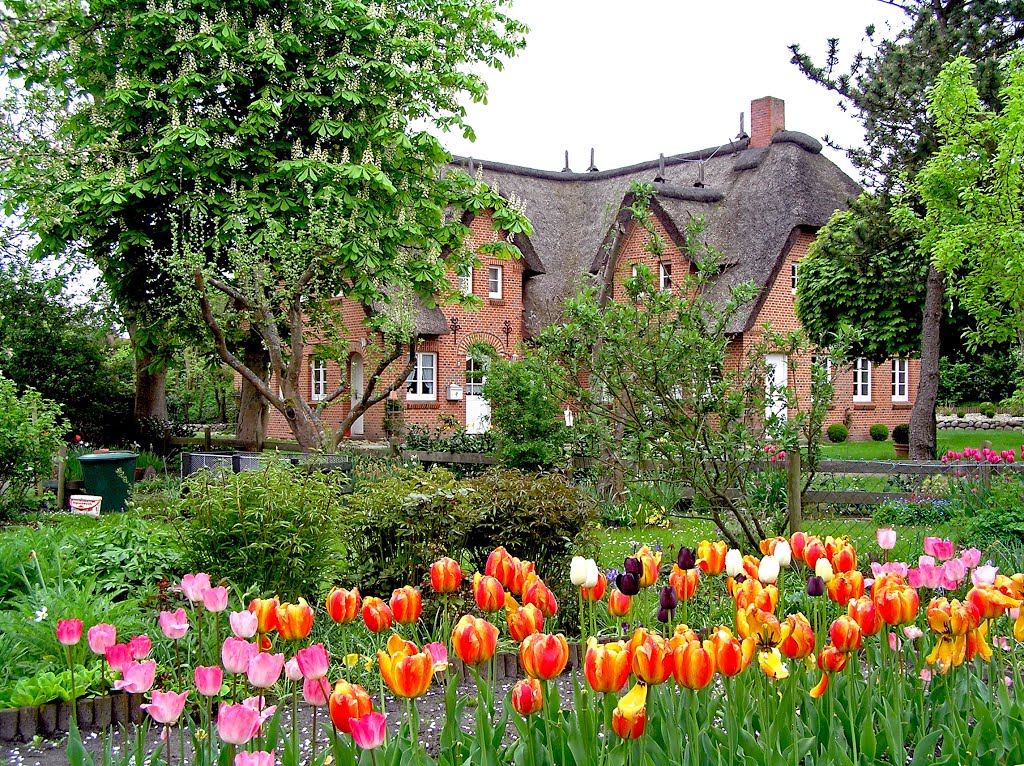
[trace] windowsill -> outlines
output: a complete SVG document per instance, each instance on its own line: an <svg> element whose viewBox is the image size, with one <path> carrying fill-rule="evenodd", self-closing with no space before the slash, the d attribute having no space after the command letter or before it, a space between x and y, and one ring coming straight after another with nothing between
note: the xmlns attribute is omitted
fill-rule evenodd
<svg viewBox="0 0 1024 766"><path fill-rule="evenodd" d="M913 409L913 405L908 401L894 401L892 404L892 408L895 410L909 410Z"/></svg>
<svg viewBox="0 0 1024 766"><path fill-rule="evenodd" d="M854 402L854 410L861 410L868 411L876 409L876 404L869 402Z"/></svg>
<svg viewBox="0 0 1024 766"><path fill-rule="evenodd" d="M488 299L490 304L500 306L504 306L504 301L501 297L497 298L489 296Z"/></svg>
<svg viewBox="0 0 1024 766"><path fill-rule="evenodd" d="M435 400L407 400L406 404L406 408L410 410L422 410L437 409L440 407L440 403Z"/></svg>

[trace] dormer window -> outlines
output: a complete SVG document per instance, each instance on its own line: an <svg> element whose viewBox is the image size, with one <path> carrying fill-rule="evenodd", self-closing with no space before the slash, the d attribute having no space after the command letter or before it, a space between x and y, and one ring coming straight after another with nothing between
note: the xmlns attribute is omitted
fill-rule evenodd
<svg viewBox="0 0 1024 766"><path fill-rule="evenodd" d="M672 264L667 262L662 262L659 266L659 286L661 291L666 292L671 292L672 288Z"/></svg>

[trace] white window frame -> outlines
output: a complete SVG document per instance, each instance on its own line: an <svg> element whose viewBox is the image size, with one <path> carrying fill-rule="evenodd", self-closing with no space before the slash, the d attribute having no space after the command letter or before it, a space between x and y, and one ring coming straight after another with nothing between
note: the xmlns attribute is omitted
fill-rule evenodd
<svg viewBox="0 0 1024 766"><path fill-rule="evenodd" d="M417 352L415 365L406 382L406 399L412 401L436 401L438 373L437 366L437 354L433 352ZM427 394L422 391L424 381L422 372L429 368L432 372L432 381L433 391ZM424 364L429 357L430 365ZM411 386L415 390L410 390Z"/></svg>
<svg viewBox="0 0 1024 766"><path fill-rule="evenodd" d="M853 402L857 403L872 402L872 365L871 361L865 358L859 358L855 360L853 367Z"/></svg>
<svg viewBox="0 0 1024 766"><path fill-rule="evenodd" d="M661 262L659 265L659 287L662 292L672 292L672 264L669 262Z"/></svg>
<svg viewBox="0 0 1024 766"><path fill-rule="evenodd" d="M311 401L318 402L327 399L327 362L320 360L313 360L311 363Z"/></svg>
<svg viewBox="0 0 1024 766"><path fill-rule="evenodd" d="M827 382L832 383L833 378L832 361L830 357L822 355L821 356L815 355L811 357L811 362L812 368L819 366L824 362Z"/></svg>
<svg viewBox="0 0 1024 766"><path fill-rule="evenodd" d="M791 288L791 294L795 295L797 291L798 277L798 261L792 261L790 270Z"/></svg>
<svg viewBox="0 0 1024 766"><path fill-rule="evenodd" d="M903 358L892 358L892 402L909 402L909 364L907 359Z"/></svg>
<svg viewBox="0 0 1024 766"><path fill-rule="evenodd" d="M466 274L457 274L457 284L459 292L465 295L473 295L473 269L470 265Z"/></svg>
<svg viewBox="0 0 1024 766"><path fill-rule="evenodd" d="M500 266L492 265L488 267L488 297L493 300L498 300L502 298L503 278L503 268ZM495 283L497 290L494 289Z"/></svg>

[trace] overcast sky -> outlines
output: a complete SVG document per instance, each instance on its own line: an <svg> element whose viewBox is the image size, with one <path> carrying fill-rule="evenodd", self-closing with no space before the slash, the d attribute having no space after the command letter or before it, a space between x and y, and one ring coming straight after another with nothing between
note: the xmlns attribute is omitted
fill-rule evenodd
<svg viewBox="0 0 1024 766"><path fill-rule="evenodd" d="M749 133L750 100L771 94L786 101L786 126L821 139L825 134L846 144L860 141L860 125L837 107L837 98L806 79L790 62L789 44L796 43L821 62L828 37L839 37L844 64L861 45L867 24L875 23L881 33L903 27L903 13L877 0L737 0L722 4L699 0L516 0L510 14L530 26L526 48L502 72L488 71L485 76L490 87L488 104L469 106L469 123L478 134L475 143L453 135L443 140L453 154L561 171L566 148L573 171L586 170L591 146L595 148L597 168L606 169L724 143L739 132L739 112L745 112ZM852 176L853 168L842 154L825 149Z"/></svg>

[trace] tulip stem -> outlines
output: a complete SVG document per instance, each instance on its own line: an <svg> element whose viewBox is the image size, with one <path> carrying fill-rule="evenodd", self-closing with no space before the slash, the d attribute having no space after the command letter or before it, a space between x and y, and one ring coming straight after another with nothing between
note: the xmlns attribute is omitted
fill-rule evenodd
<svg viewBox="0 0 1024 766"><path fill-rule="evenodd" d="M313 708L311 743L311 763L315 764L317 753L317 718L318 708L315 704Z"/></svg>
<svg viewBox="0 0 1024 766"><path fill-rule="evenodd" d="M542 707L543 711L545 726L545 740L549 758L553 765L555 762L551 740L551 731L552 725L550 715L550 709L549 680L541 680L543 698L544 698Z"/></svg>
<svg viewBox="0 0 1024 766"><path fill-rule="evenodd" d="M298 751L298 731L297 708L297 698L298 682L293 680L292 685L292 711L292 746L297 757Z"/></svg>
<svg viewBox="0 0 1024 766"><path fill-rule="evenodd" d="M77 694L74 670L75 670L75 666L73 652L73 647L69 645L67 648L70 672L72 690L71 698L72 718L77 728L77 709L76 704Z"/></svg>
<svg viewBox="0 0 1024 766"><path fill-rule="evenodd" d="M174 642L176 661L176 676L179 688L182 686L181 675L181 660L179 640L175 638Z"/></svg>

